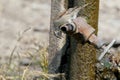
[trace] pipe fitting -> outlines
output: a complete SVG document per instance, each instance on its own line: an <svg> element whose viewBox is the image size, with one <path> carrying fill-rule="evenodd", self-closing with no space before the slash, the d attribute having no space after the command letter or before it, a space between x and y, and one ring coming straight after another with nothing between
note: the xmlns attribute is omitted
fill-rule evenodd
<svg viewBox="0 0 120 80"><path fill-rule="evenodd" d="M68 24L65 24L61 26L60 27L61 30L66 33L71 32L75 32L76 30L76 26L75 25L71 23L66 23Z"/></svg>

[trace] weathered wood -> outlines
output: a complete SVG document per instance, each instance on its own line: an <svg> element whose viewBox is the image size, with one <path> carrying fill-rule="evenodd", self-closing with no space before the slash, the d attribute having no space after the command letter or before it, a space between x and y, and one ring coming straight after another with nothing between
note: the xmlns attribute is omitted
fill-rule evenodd
<svg viewBox="0 0 120 80"><path fill-rule="evenodd" d="M85 18L88 22L89 24L95 28L97 34L98 15L98 8L99 0L51 0L51 22L50 33L49 56L49 64L48 69L49 67L49 73L59 73L58 69L61 63L61 60L62 54L65 54L66 48L65 43L66 45L66 38L64 34L64 37L60 39L58 38L54 35L54 31L56 31L58 30L58 26L56 26L54 22L55 22L55 18L66 9L68 5L68 7L82 6L87 3L93 3L93 5L91 5L80 11L79 16L81 16ZM69 59L68 60L69 68L68 68L69 70L66 75L67 79L68 80L95 80L95 70L96 54L96 50L94 46L88 43L84 43L83 45L83 38L78 34L73 36L77 38L69 37L70 41L69 47L67 54L68 54L70 54L70 58L69 55L68 55ZM56 80L64 80L60 78ZM69 1L69 3L67 6L67 1ZM64 61L63 59L62 63ZM61 67L64 68L64 67L65 66Z"/></svg>
<svg viewBox="0 0 120 80"><path fill-rule="evenodd" d="M88 43L84 43L84 45L82 41L83 41L82 38L78 37L81 35L73 35L77 37L75 38L71 37L70 52L71 53L70 60L70 65L69 63L70 68L69 73L69 79L67 80L95 80L95 71L96 55L96 50L94 46ZM74 6L82 6L87 3L91 3L92 1L93 5L91 5L80 11L79 16L85 17L85 18L89 24L95 28L97 34L98 17L99 4L99 0L74 0Z"/></svg>
<svg viewBox="0 0 120 80"><path fill-rule="evenodd" d="M58 27L59 26L55 25L55 21L59 14L60 14L66 10L67 6L67 0L51 0L51 19L50 32L49 37L50 35L49 40L49 48L48 53L49 51L49 57L48 61L49 65L48 67L49 73L56 74L54 73L59 73L58 69L61 63L59 62L61 62L61 58L62 54L66 53L64 52L65 50L64 51L65 46L64 48L66 42L66 38L65 35L62 35L62 38L60 39L55 36L54 31L58 31ZM60 35L59 37L61 37Z"/></svg>

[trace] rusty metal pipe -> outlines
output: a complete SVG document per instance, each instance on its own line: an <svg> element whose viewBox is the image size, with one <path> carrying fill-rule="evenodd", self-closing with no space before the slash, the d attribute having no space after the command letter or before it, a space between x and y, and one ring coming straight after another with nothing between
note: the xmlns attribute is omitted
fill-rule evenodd
<svg viewBox="0 0 120 80"><path fill-rule="evenodd" d="M79 18L73 19L73 23L68 23L61 26L60 27L61 31L62 31L67 34L72 34L79 33L83 35L85 40L85 41L89 41L93 44L98 48L100 48L103 44L94 33L95 31L95 29L90 25L89 25L85 19L81 17L77 17Z"/></svg>

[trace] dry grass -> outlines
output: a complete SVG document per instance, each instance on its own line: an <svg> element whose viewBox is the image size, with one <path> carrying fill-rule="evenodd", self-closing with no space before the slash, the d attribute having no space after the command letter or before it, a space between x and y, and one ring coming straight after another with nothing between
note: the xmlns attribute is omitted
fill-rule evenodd
<svg viewBox="0 0 120 80"><path fill-rule="evenodd" d="M0 80L45 80L52 77L56 77L61 75L65 75L63 74L48 74L48 58L47 58L48 56L47 47L41 47L38 43L36 46L40 48L37 49L33 48L34 52L32 52L29 50L25 51L24 53L16 52L16 50L19 46L18 44L23 37L25 33L31 29L32 28L29 28L21 32L20 33L17 40L16 39L16 44L14 46L13 50L11 52L10 56L7 58L9 58L7 62L6 60L6 63L0 65ZM26 59L30 60L27 63L23 60Z"/></svg>
<svg viewBox="0 0 120 80"><path fill-rule="evenodd" d="M20 65L19 63L20 59L25 58L25 56L20 58L17 59L19 59L17 63L18 64L14 63L15 58L13 61L13 58L11 58L9 59L11 60L10 63L2 64L2 66L0 68L0 80L32 80L36 77L41 78L38 80L45 80L43 79L48 78L48 76L47 72L48 72L47 68L48 64L47 59L47 54L48 56L46 48L42 48L44 49L39 50L36 55L33 55L29 53L26 53L26 58L28 58L28 56L31 60L31 62L29 64L25 65ZM15 55L11 56L13 57Z"/></svg>
<svg viewBox="0 0 120 80"><path fill-rule="evenodd" d="M28 56L31 60L31 62L26 66L14 63L13 61L13 64L11 59L11 63L12 64L7 64L7 63L2 65L0 68L0 80L44 80L48 79L52 77L56 77L61 75L65 75L63 74L48 74L48 67L47 69L48 65L48 61L47 58L48 54L47 52L47 48L43 48L39 50L36 50L36 54L34 55L29 52L26 53L26 55L22 55L20 56L22 57L17 59L22 59L22 58L27 57L28 59ZM12 59L14 58L10 58Z"/></svg>

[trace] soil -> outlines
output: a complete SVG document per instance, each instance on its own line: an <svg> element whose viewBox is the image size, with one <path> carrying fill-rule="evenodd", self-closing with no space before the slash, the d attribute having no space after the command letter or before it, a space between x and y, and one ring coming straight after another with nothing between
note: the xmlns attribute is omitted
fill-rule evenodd
<svg viewBox="0 0 120 80"><path fill-rule="evenodd" d="M7 56L9 57L15 46L16 45L18 46L16 50L15 51L15 55L16 53L16 52L23 53L34 48L37 49L38 49L38 46L42 46L47 47L48 45L49 37L49 33L50 15L50 0L0 0L0 55L1 59ZM22 40L17 41L19 37ZM4 61L3 59L2 61ZM28 29L30 30L27 30Z"/></svg>

